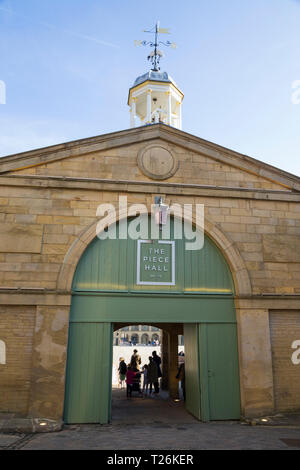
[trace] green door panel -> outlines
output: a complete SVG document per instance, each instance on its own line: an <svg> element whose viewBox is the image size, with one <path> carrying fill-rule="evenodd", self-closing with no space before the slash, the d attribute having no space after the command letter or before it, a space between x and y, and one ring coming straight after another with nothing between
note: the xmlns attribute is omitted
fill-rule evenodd
<svg viewBox="0 0 300 470"><path fill-rule="evenodd" d="M174 239L174 222L171 218L170 240L174 240L175 245L175 285L137 285L137 264L138 240L127 239L123 240L118 238L101 240L97 237L89 244L79 262L74 276L72 288L74 292L83 291L100 291L149 292L149 291L174 293L178 292L199 293L211 293L234 294L234 286L229 266L217 246L212 242L208 236L204 235L204 247L200 250L190 251L185 249L186 239Z"/></svg>
<svg viewBox="0 0 300 470"><path fill-rule="evenodd" d="M70 321L81 322L124 322L124 321L136 323L155 322L165 323L170 322L183 323L218 322L235 322L235 312L234 301L232 297L214 296L167 296L145 295L141 294L137 295L113 295L95 294L77 294L72 296L71 312Z"/></svg>
<svg viewBox="0 0 300 470"><path fill-rule="evenodd" d="M112 354L112 327L111 323L70 323L67 363L64 418L65 423L96 423L105 424L109 422L110 418L111 388Z"/></svg>
<svg viewBox="0 0 300 470"><path fill-rule="evenodd" d="M200 324L200 354L201 358L200 362L201 390L203 390L203 414L211 420L217 420L240 419L240 397L239 374L237 339L237 331L236 324L221 324Z"/></svg>
<svg viewBox="0 0 300 470"><path fill-rule="evenodd" d="M199 346L198 342L199 338L198 331L198 324L184 324L185 361L185 377L186 397L186 401L185 405L187 410L200 421L201 417L200 392L199 362Z"/></svg>
<svg viewBox="0 0 300 470"><path fill-rule="evenodd" d="M186 409L197 418L205 422L211 420L229 420L240 419L240 395L236 324L224 323L216 324L203 323L199 324L184 324L185 360L186 382Z"/></svg>

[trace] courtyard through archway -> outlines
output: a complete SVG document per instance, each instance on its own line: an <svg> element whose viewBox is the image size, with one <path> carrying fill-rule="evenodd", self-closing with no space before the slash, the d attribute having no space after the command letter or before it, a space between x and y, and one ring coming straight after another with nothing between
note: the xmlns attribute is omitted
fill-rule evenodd
<svg viewBox="0 0 300 470"><path fill-rule="evenodd" d="M185 408L183 388L184 384L184 377L176 378L180 366L184 361L184 342L182 333L182 325L160 325L160 329L154 325L141 325L132 324L116 329L119 325L114 325L113 367L112 372L112 408L111 419L112 423L130 424L133 418L138 422L148 422L167 423L191 419ZM154 355L158 356L160 364L158 369L162 372L157 376L158 393L155 393L155 388L153 383L150 391L150 383L149 368L149 361ZM133 368L135 372L134 388L128 398L126 377L123 373L132 363L134 357ZM171 341L174 351L169 348L172 329L175 333ZM172 375L172 389L170 393L170 383L169 370ZM136 365L136 356L139 360Z"/></svg>

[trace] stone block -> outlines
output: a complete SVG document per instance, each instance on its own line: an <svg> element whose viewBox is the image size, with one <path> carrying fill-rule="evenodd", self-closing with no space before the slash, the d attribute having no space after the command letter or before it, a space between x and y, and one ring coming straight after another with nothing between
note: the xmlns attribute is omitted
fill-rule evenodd
<svg viewBox="0 0 300 470"><path fill-rule="evenodd" d="M17 263L30 262L32 259L32 255L30 254L18 253L14 254L7 253L5 256L5 261L9 263Z"/></svg>
<svg viewBox="0 0 300 470"><path fill-rule="evenodd" d="M63 244L48 244L44 243L43 246L42 250L43 254L65 254L68 250L68 246Z"/></svg>
<svg viewBox="0 0 300 470"><path fill-rule="evenodd" d="M36 223L37 216L33 214L16 214L15 219L16 223L19 224L28 224L26 223L32 224Z"/></svg>
<svg viewBox="0 0 300 470"><path fill-rule="evenodd" d="M240 208L241 207L237 208L234 207L230 209L230 212L232 216L245 216L247 217L252 214L250 212L248 209Z"/></svg>
<svg viewBox="0 0 300 470"><path fill-rule="evenodd" d="M241 222L241 218L240 216L226 215L225 218L225 222L228 223L239 224Z"/></svg>
<svg viewBox="0 0 300 470"><path fill-rule="evenodd" d="M290 235L275 235L263 234L263 255L264 261L273 262L300 262L300 246L299 237Z"/></svg>
<svg viewBox="0 0 300 470"><path fill-rule="evenodd" d="M252 215L256 217L270 217L271 213L271 211L269 210L257 209L253 209L252 211Z"/></svg>
<svg viewBox="0 0 300 470"><path fill-rule="evenodd" d="M78 221L77 217L71 216L53 216L53 223L56 224L65 224L63 225L70 224L76 224Z"/></svg>
<svg viewBox="0 0 300 470"><path fill-rule="evenodd" d="M53 216L45 215L38 215L37 218L37 223L40 224L53 224Z"/></svg>
<svg viewBox="0 0 300 470"><path fill-rule="evenodd" d="M10 252L15 253L19 252L24 253L40 253L42 244L42 228L40 225L22 224L1 224L0 229L0 252Z"/></svg>
<svg viewBox="0 0 300 470"><path fill-rule="evenodd" d="M244 259L244 260L249 261L256 261L258 262L263 261L263 256L261 252L243 252L242 255Z"/></svg>
<svg viewBox="0 0 300 470"><path fill-rule="evenodd" d="M277 208L280 210L280 208L278 208L277 204L275 201L269 201L271 200L266 201L260 200L251 200L250 203L250 207L254 209L269 210L276 210Z"/></svg>
<svg viewBox="0 0 300 470"><path fill-rule="evenodd" d="M260 224L260 222L261 222L259 217L255 217L247 216L248 217L242 216L241 219L241 223L248 224Z"/></svg>
<svg viewBox="0 0 300 470"><path fill-rule="evenodd" d="M222 224L222 228L227 232L231 233L231 232L235 233L234 232L240 233L241 232L246 232L246 228L248 228L249 227L245 225L247 224L231 223L227 223L227 222Z"/></svg>
<svg viewBox="0 0 300 470"><path fill-rule="evenodd" d="M238 208L239 206L238 201L234 199L230 199L226 200L227 199L221 199L220 202L220 207Z"/></svg>
<svg viewBox="0 0 300 470"><path fill-rule="evenodd" d="M271 225L265 225L259 224L254 226L257 233L265 234L269 234L276 233L276 227Z"/></svg>
<svg viewBox="0 0 300 470"><path fill-rule="evenodd" d="M63 226L61 225L45 225L44 228L44 233L47 234L62 234L63 232Z"/></svg>
<svg viewBox="0 0 300 470"><path fill-rule="evenodd" d="M58 245L64 244L62 245L70 244L72 238L71 236L67 234L63 234L59 233L60 234L44 234L43 243L48 244L60 244Z"/></svg>

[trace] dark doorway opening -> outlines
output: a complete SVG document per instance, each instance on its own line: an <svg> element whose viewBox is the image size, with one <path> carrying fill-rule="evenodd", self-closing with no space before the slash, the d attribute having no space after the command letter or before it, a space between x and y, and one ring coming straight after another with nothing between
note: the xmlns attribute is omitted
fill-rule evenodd
<svg viewBox="0 0 300 470"><path fill-rule="evenodd" d="M112 423L128 423L132 422L167 423L171 423L194 420L186 411L182 383L177 376L180 365L184 362L183 324L114 324L113 357L112 390ZM120 376L120 361L124 362L126 366L130 365L135 349L141 361L136 372L140 378L139 389L132 391L131 397L127 397L127 386L122 373ZM161 377L158 377L159 393L155 393L154 383L150 395L150 383L146 384L144 373L148 366L153 353L161 358Z"/></svg>

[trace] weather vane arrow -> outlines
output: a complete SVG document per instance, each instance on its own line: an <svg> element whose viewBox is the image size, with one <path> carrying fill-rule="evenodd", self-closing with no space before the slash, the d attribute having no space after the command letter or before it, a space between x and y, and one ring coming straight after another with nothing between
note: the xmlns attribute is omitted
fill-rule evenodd
<svg viewBox="0 0 300 470"><path fill-rule="evenodd" d="M154 41L147 41L143 40L143 41L136 40L135 43L136 46L141 46L141 45L145 46L150 45L148 46L155 48L150 53L147 58L151 61L153 67L152 70L155 71L159 71L160 69L159 65L160 59L164 56L163 52L158 49L159 45L161 44L174 49L176 48L176 44L172 42L168 41L164 42L158 40L158 34L170 34L169 29L167 28L161 28L158 20L155 27L150 30L143 30L143 32L150 33L155 35Z"/></svg>

